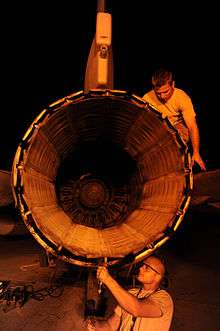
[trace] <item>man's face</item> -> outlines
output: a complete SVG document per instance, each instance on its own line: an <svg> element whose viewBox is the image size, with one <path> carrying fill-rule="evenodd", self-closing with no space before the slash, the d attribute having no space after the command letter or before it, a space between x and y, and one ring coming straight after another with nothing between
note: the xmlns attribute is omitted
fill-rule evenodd
<svg viewBox="0 0 220 331"><path fill-rule="evenodd" d="M151 284L157 281L162 277L161 271L159 266L157 262L153 258L149 257L150 258L145 259L140 268L139 267L139 272L137 278L141 283L146 284Z"/></svg>
<svg viewBox="0 0 220 331"><path fill-rule="evenodd" d="M154 91L157 97L160 101L160 102L165 103L170 99L174 91L174 82L170 83L171 82L166 83L166 84L159 87L154 87Z"/></svg>

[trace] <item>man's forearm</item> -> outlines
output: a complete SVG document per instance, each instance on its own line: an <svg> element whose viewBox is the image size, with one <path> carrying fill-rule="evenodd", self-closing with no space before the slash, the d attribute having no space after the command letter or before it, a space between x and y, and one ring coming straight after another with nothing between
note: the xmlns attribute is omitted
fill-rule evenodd
<svg viewBox="0 0 220 331"><path fill-rule="evenodd" d="M193 124L193 126L189 128L189 132L192 146L193 150L193 154L199 154L200 146L200 139L199 130L196 124L196 122L194 126Z"/></svg>
<svg viewBox="0 0 220 331"><path fill-rule="evenodd" d="M109 276L105 283L105 284L109 289L117 301L120 306L127 311L133 315L136 315L139 303L138 299L131 294L120 286L111 276Z"/></svg>
<svg viewBox="0 0 220 331"><path fill-rule="evenodd" d="M198 126L197 125L195 120L189 127L188 126L192 146L193 150L192 161L192 165L193 165L195 161L200 167L202 170L206 170L206 166L200 155L200 139Z"/></svg>

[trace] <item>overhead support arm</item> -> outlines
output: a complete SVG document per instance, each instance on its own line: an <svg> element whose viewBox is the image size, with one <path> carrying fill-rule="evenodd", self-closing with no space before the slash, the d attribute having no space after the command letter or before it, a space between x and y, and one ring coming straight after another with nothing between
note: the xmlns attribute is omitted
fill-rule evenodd
<svg viewBox="0 0 220 331"><path fill-rule="evenodd" d="M96 30L95 36L91 47L87 63L86 70L84 87L84 91L87 93L92 89L113 89L113 67L112 44L112 18L110 13L105 12L105 1L99 0L97 4Z"/></svg>
<svg viewBox="0 0 220 331"><path fill-rule="evenodd" d="M106 1L104 0L98 0L97 3L97 12L105 12L106 10Z"/></svg>

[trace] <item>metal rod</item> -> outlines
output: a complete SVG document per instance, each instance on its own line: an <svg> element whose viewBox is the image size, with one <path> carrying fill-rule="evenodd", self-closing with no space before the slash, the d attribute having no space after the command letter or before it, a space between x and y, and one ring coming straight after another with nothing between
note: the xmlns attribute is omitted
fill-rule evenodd
<svg viewBox="0 0 220 331"><path fill-rule="evenodd" d="M97 3L97 12L105 12L106 8L106 1L104 0L98 0Z"/></svg>

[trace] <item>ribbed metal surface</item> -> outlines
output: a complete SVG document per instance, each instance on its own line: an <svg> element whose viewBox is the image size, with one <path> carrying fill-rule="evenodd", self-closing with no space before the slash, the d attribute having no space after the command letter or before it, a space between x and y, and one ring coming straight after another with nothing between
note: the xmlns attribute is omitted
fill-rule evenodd
<svg viewBox="0 0 220 331"><path fill-rule="evenodd" d="M91 95L68 98L48 109L47 113L38 122L23 141L24 149L18 151L14 163L14 179L18 202L23 212L25 222L32 232L37 230L60 250L64 249L75 255L90 258L99 258L103 257L118 258L137 253L163 236L167 228L172 226L187 189L186 172L188 165L186 161L188 156L175 130L152 109L146 104L124 94L104 93L100 95L92 94ZM24 214L31 214L31 222Z"/></svg>

